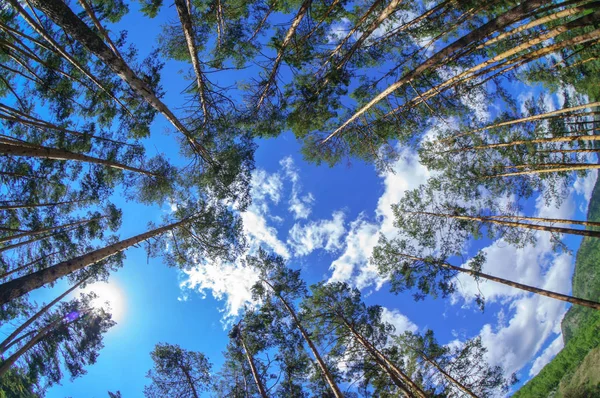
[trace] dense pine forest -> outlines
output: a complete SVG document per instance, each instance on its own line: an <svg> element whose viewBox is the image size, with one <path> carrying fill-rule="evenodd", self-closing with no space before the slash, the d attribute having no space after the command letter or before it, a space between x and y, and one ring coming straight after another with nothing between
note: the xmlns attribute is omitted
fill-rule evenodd
<svg viewBox="0 0 600 398"><path fill-rule="evenodd" d="M0 397L412 397L600 397L600 186L596 186L600 133L600 2L591 0L386 0L357 1L339 0L1 0L0 17ZM120 279L119 293L101 294L99 286L115 286ZM133 296L150 288L144 302L134 304ZM113 344L121 354L102 360Z"/></svg>

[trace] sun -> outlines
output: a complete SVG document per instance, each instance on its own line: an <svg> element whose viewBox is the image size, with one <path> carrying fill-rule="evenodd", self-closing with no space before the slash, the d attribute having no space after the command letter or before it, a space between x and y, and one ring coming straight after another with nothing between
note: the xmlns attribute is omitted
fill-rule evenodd
<svg viewBox="0 0 600 398"><path fill-rule="evenodd" d="M92 301L92 306L99 308L103 308L112 314L112 319L117 322L121 321L125 308L125 302L121 288L114 282L96 282L81 290L85 293L94 292L98 297Z"/></svg>

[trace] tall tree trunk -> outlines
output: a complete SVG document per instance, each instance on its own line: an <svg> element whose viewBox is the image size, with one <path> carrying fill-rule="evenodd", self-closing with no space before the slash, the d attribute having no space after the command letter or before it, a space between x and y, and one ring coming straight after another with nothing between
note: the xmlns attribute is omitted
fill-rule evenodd
<svg viewBox="0 0 600 398"><path fill-rule="evenodd" d="M547 3L546 0L530 0L519 5L499 16L489 21L482 26L470 32L438 52L414 69L376 96L369 102L358 110L347 120L326 138L321 143L325 143L345 128L378 103L401 87L413 80L425 71L436 66L440 62L452 56L453 54L474 42L481 41L493 33L522 19L532 11Z"/></svg>
<svg viewBox="0 0 600 398"><path fill-rule="evenodd" d="M98 164L117 169L135 172L149 176L158 177L159 176L145 170L110 161L89 156L83 154L75 153L60 149L34 145L28 143L14 142L3 139L0 139L0 154L15 156L33 157L37 158L57 160L68 160Z"/></svg>
<svg viewBox="0 0 600 398"><path fill-rule="evenodd" d="M112 256L125 250L134 245L174 229L190 221L187 217L186 219L143 233L116 243L69 260L61 262L45 269L36 272L7 282L0 285L0 306L14 299L22 296L35 289L57 280L62 277Z"/></svg>
<svg viewBox="0 0 600 398"><path fill-rule="evenodd" d="M419 352L418 354L422 357L424 361L425 361L434 367L438 371L447 379L456 386L469 396L473 398L480 398L470 390L470 389L460 382L453 377L434 361L430 359L423 353Z"/></svg>
<svg viewBox="0 0 600 398"><path fill-rule="evenodd" d="M570 166L550 168L529 170L498 174L489 175L481 177L481 178L485 179L503 177L515 176L536 174L551 173L556 172L575 171L595 169L600 169L600 165L591 163L592 164L574 164Z"/></svg>
<svg viewBox="0 0 600 398"><path fill-rule="evenodd" d="M396 385L404 390L410 395L414 395L420 398L427 398L427 394L407 375L374 346L360 333L350 323L346 318L338 314L337 314L348 329L357 340L384 369L390 376L395 375L411 388L406 391L406 386L403 387L395 382Z"/></svg>
<svg viewBox="0 0 600 398"><path fill-rule="evenodd" d="M0 356L9 348L9 344L22 332L29 326L38 319L56 304L69 294L80 286L89 279L89 277L85 277L68 289L63 293L42 308L35 314L17 328L6 338L0 343Z"/></svg>
<svg viewBox="0 0 600 398"><path fill-rule="evenodd" d="M268 396L263 385L255 365L254 359L252 355L249 351L245 343L244 339L242 335L242 331L240 329L238 336L240 342L243 348L254 379L260 395L263 398L268 398Z"/></svg>
<svg viewBox="0 0 600 398"><path fill-rule="evenodd" d="M195 41L191 15L191 11L185 1L186 0L174 0L175 5L177 10L186 40L188 50L196 77L200 101L203 112L204 123L206 123L208 116L207 101L205 89L205 79L200 64L197 47Z"/></svg>
<svg viewBox="0 0 600 398"><path fill-rule="evenodd" d="M490 125L463 133L441 140L441 142L452 140L458 137L469 135L490 129L534 121L552 118L558 115L562 115L561 117L572 117L578 115L563 115L565 113L573 112L581 110L600 106L600 102L593 102L585 104L557 110L540 114L530 116L511 120Z"/></svg>
<svg viewBox="0 0 600 398"><path fill-rule="evenodd" d="M71 227L63 231L59 231L48 235L42 236L38 236L34 238L29 240L16 243L7 246L1 247L0 248L0 253L18 248L26 245L40 241L65 232L69 232L78 227L76 225L75 227Z"/></svg>
<svg viewBox="0 0 600 398"><path fill-rule="evenodd" d="M271 85L274 84L280 64L283 58L286 49L293 37L302 20L307 13L312 2L312 0L304 0L301 6L285 36L268 77L267 81L258 100L256 108L259 109L267 96Z"/></svg>
<svg viewBox="0 0 600 398"><path fill-rule="evenodd" d="M419 261L435 267L450 269L458 272L465 273L477 278L481 278L493 281L522 290L569 303L600 310L600 303L598 302L550 291L523 284L469 269L455 266L443 261L429 261L426 259L417 257L402 253L396 253L398 256L407 258L415 261Z"/></svg>
<svg viewBox="0 0 600 398"><path fill-rule="evenodd" d="M600 231L588 230L584 230L569 228L546 226L541 225L501 220L494 216L479 217L477 216L467 216L441 213L423 212L406 212L409 214L417 214L448 218L470 221L475 221L481 223L489 223L511 227L537 230L549 232L569 234L600 238ZM519 219L532 220L547 220L543 222L551 222L552 219L537 218L539 219L523 217ZM514 218L510 216L505 216L508 218ZM558 220L561 221L571 221L569 220Z"/></svg>
<svg viewBox="0 0 600 398"><path fill-rule="evenodd" d="M275 294L273 287L269 282L263 280L271 289L276 296L284 306L292 318L294 323L301 333L315 358L331 390L336 398L344 398L339 387L330 372L309 335L300 322L294 310L280 294Z"/></svg>
<svg viewBox="0 0 600 398"><path fill-rule="evenodd" d="M502 219L509 219L530 221L537 222L541 222L553 224L561 224L580 225L589 226L600 227L600 222L588 221L573 220L567 219L554 219L534 217L517 216L505 215L494 215L492 216L488 216L489 218Z"/></svg>
<svg viewBox="0 0 600 398"><path fill-rule="evenodd" d="M163 102L159 99L147 84L135 74L133 70L107 46L101 38L92 30L61 0L30 0L34 5L43 12L55 23L94 54L112 70L138 94L160 113L164 115L167 119L177 130L183 134L194 151L198 152L205 161L213 162L207 149L196 141L191 133ZM18 0L10 0L15 2Z"/></svg>
<svg viewBox="0 0 600 398"><path fill-rule="evenodd" d="M200 398L193 381L189 372L189 368L183 365L180 365L180 369L181 368L192 391L193 397L194 398Z"/></svg>
<svg viewBox="0 0 600 398"><path fill-rule="evenodd" d="M509 142L498 143L483 145L450 150L441 152L442 153L465 151L470 150L489 149L507 147L520 145L524 145L544 143L570 142L581 141L600 141L600 135L573 135L571 136L554 137L524 140L517 140ZM596 129L591 129L588 131L593 131Z"/></svg>

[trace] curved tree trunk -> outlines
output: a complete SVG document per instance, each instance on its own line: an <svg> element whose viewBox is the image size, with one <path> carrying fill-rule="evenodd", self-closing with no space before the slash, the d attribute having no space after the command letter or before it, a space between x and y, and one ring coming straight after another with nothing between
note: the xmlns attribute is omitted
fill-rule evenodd
<svg viewBox="0 0 600 398"><path fill-rule="evenodd" d="M0 305L4 304L14 299L22 296L35 289L57 280L62 277L112 256L125 250L134 245L174 229L190 221L189 218L183 220L149 231L105 247L54 265L45 269L36 272L7 282L0 285Z"/></svg>

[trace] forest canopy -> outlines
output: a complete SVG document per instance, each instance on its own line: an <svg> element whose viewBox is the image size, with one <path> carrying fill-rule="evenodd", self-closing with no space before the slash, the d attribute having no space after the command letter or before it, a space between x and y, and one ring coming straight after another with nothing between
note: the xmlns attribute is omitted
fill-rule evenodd
<svg viewBox="0 0 600 398"><path fill-rule="evenodd" d="M600 6L592 0L471 1L223 0L6 0L0 6L0 397L44 397L93 370L119 321L93 289L131 265L126 254L142 249L145 262L156 261L176 274L180 290L198 285L220 299L237 291L239 302L225 314L216 358L172 335L165 338L140 329L137 333L155 339L138 369L145 374L144 397L358 397L492 397L514 392L520 369L542 367L534 356L543 350L547 362L563 345L544 342L557 328L567 308L600 311L600 296L569 291L573 254L582 239L600 239L600 221L584 217L598 169ZM333 199L340 185L333 176L346 176L353 202L337 203L331 221L307 221L316 197L301 192L298 169L291 156L279 159L290 140L303 170L312 170L320 187ZM511 341L516 347L492 347L486 338L493 334L490 323L529 309L529 320L547 318L542 341ZM287 210L295 217L286 242L281 242L273 225L287 225L282 217L267 212L267 203L279 204L284 177L292 186ZM481 333L444 326L444 319L461 296L467 317L485 323ZM424 313L433 302L440 317L420 323L393 324L388 306ZM378 200L362 176L347 164L368 169L371 177L385 180L385 192L377 203L377 222L366 221L367 204ZM180 324L210 347L210 327L194 317ZM346 240L345 253L317 270L307 256L318 248L329 256L342 251L342 235ZM126 383L117 390L111 384L90 392L119 398ZM527 347L523 362L492 360ZM357 218L346 226L343 207L351 203ZM211 272L213 285L193 281L193 275ZM500 247L522 256L520 262L493 252ZM279 161L281 174L267 174L264 165ZM160 309L147 305L135 309L151 318ZM546 303L553 303L552 315L539 313ZM154 294L172 290L165 281ZM480 314L491 305L494 316Z"/></svg>

